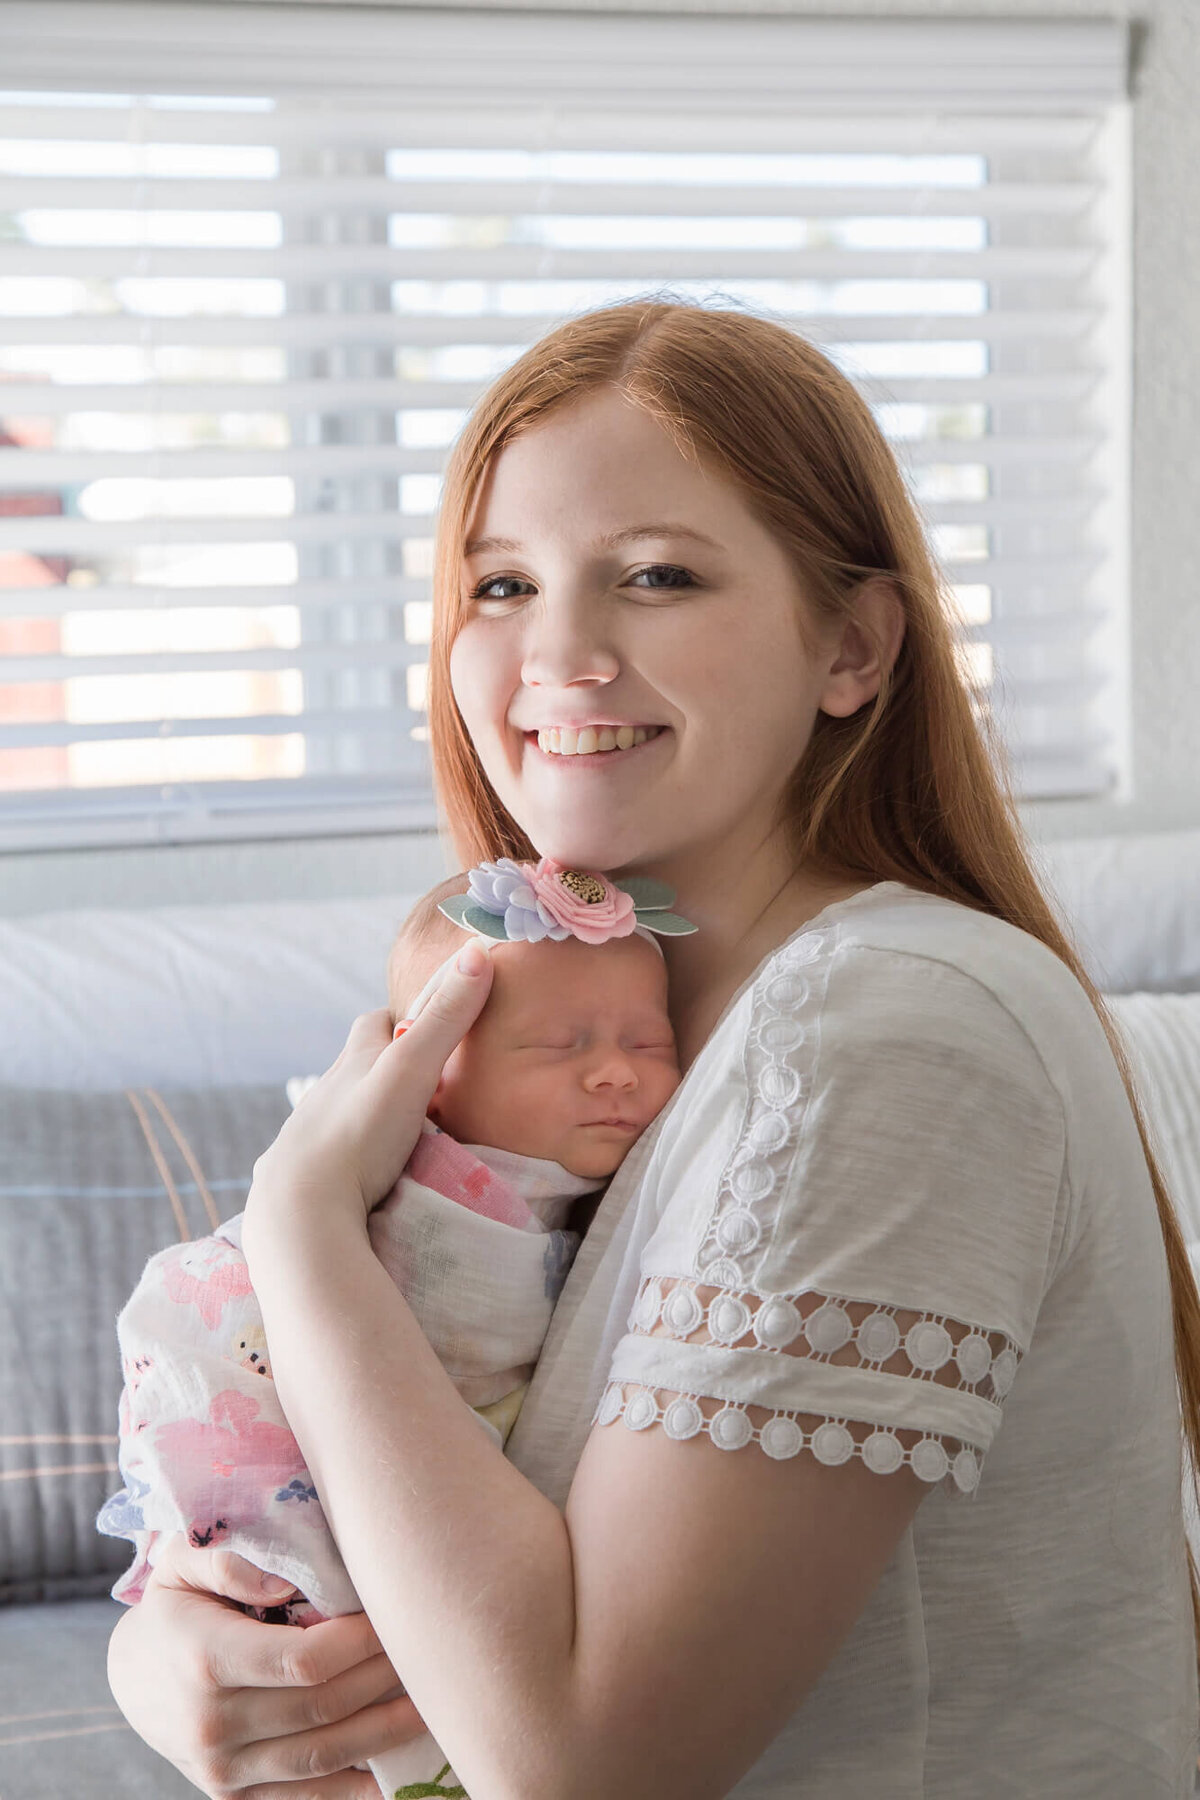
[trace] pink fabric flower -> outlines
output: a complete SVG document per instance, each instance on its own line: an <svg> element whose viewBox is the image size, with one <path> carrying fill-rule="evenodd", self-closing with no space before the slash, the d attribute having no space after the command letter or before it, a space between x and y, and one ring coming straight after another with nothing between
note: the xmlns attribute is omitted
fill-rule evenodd
<svg viewBox="0 0 1200 1800"><path fill-rule="evenodd" d="M554 920L584 942L595 944L632 934L637 924L634 897L617 888L601 874L569 870L549 857L542 857L528 880L537 899Z"/></svg>

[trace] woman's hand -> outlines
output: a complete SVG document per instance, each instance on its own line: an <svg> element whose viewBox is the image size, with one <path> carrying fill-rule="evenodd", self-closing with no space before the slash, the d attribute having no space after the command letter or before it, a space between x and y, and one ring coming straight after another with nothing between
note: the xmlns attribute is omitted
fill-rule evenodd
<svg viewBox="0 0 1200 1800"><path fill-rule="evenodd" d="M122 1616L110 1642L108 1672L113 1695L135 1732L213 1800L379 1800L374 1776L353 1766L418 1736L425 1728L412 1702L398 1692L398 1680L364 1612L306 1627L264 1624L225 1604L225 1598L263 1606L278 1598L264 1588L261 1572L233 1552L190 1548L181 1536L169 1538L141 1601Z"/></svg>
<svg viewBox="0 0 1200 1800"><path fill-rule="evenodd" d="M325 1229L349 1222L363 1227L369 1211L390 1192L413 1150L447 1058L478 1016L491 987L491 958L477 943L469 942L408 1031L393 1041L390 1014L384 1009L357 1017L338 1059L301 1101L268 1150L258 1159L244 1217L242 1244L254 1275L254 1242L268 1255L272 1234L313 1224Z"/></svg>

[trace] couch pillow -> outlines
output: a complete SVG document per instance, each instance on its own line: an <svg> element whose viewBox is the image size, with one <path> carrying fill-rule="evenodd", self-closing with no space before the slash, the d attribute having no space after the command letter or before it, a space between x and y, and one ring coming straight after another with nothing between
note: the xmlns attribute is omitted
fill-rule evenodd
<svg viewBox="0 0 1200 1800"><path fill-rule="evenodd" d="M1193 1243L1200 1239L1200 993L1138 993L1105 996L1129 1050L1137 1089L1143 1104L1152 1140L1187 1241Z"/></svg>
<svg viewBox="0 0 1200 1800"><path fill-rule="evenodd" d="M64 912L0 920L0 1086L106 1091L126 1086L189 1088L280 1083L297 1067L324 1070L335 1060L356 1013L386 1004L385 969L390 942L415 893L362 899Z"/></svg>
<svg viewBox="0 0 1200 1800"><path fill-rule="evenodd" d="M96 1533L95 1516L106 1497L122 1485L117 1470L117 1407L122 1381L115 1320L150 1256L172 1242L201 1236L243 1208L255 1160L274 1138L290 1110L281 1084L272 1086L102 1092L0 1088L0 1532L0 1602L105 1593L132 1555L129 1544Z"/></svg>

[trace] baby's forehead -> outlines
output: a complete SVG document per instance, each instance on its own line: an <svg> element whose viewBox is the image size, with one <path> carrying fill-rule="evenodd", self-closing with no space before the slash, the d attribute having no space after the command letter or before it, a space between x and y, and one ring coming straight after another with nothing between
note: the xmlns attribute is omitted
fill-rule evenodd
<svg viewBox="0 0 1200 1800"><path fill-rule="evenodd" d="M495 999L504 1012L524 1016L561 1015L565 1009L640 1014L665 1008L666 986L664 962L655 947L643 942L635 950L624 943L587 947L546 942L538 945L506 944L495 947Z"/></svg>

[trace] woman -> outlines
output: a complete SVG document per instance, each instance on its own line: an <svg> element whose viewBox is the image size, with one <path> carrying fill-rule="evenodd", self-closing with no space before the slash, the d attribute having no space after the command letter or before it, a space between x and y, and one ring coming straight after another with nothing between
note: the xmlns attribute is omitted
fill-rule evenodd
<svg viewBox="0 0 1200 1800"><path fill-rule="evenodd" d="M938 581L894 460L853 387L808 344L773 322L736 312L644 300L577 317L531 348L481 400L450 457L439 524L430 718L439 788L464 865L507 853L665 879L699 932L667 946L684 1082L606 1192L570 1276L506 1460L482 1438L369 1250L364 1221L407 1157L442 1063L481 1005L490 977L474 951L411 1031L390 1046L385 1013L360 1018L334 1068L256 1168L244 1236L281 1396L369 1615L297 1633L251 1622L212 1597L263 1598L246 1568L208 1552L175 1554L113 1635L113 1690L134 1726L212 1796L372 1795L356 1763L427 1722L472 1800L942 1799L1023 1794L1108 1800L1190 1794L1197 1706L1195 1629L1181 1507L1180 1377L1189 1442L1200 1432L1200 1309L1172 1214L1097 1000L1035 883L959 677ZM637 747L594 751L603 727L647 727ZM412 1701L388 1699L395 1665Z"/></svg>

